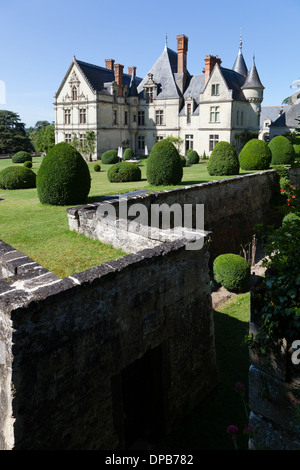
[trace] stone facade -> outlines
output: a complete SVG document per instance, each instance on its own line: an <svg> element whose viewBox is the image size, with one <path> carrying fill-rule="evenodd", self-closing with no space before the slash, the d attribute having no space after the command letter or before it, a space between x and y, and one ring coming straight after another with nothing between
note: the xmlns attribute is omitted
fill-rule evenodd
<svg viewBox="0 0 300 470"><path fill-rule="evenodd" d="M74 58L55 96L55 133L56 143L63 141L71 142L74 133L81 142L87 130L93 130L97 137L97 144L93 159L100 158L103 152L107 150L129 147L140 157L146 155L157 141L165 138L170 135L181 138L183 142L179 149L181 154L186 155L189 148L193 148L201 155L205 152L208 157L217 141L228 141L239 150L242 145L241 135L245 132L258 132L264 88L260 81L254 62L248 72L241 51L241 42L238 57L232 69L223 67L221 59L212 55L205 56L205 66L202 73L193 76L189 72L187 66L188 38L180 34L177 38L177 53L166 46L162 53L144 78L136 76L136 66L129 66L127 74L122 64L116 64L113 59L105 59L105 67L85 63Z"/></svg>

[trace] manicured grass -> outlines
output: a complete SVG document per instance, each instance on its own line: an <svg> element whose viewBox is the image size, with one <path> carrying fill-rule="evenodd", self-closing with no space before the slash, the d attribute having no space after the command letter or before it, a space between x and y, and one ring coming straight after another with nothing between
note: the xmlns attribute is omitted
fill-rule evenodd
<svg viewBox="0 0 300 470"><path fill-rule="evenodd" d="M237 445L240 450L247 450L248 438L242 433L247 422L247 418L242 400L234 389L235 382L242 382L248 391L249 350L243 341L249 330L250 306L250 292L237 296L214 311L215 340L216 346L217 363L220 376L220 383L216 388L187 419L183 421L176 431L169 435L162 444L164 450L182 451L187 450L234 450L234 444L226 433L227 427L232 424L238 426L239 430Z"/></svg>
<svg viewBox="0 0 300 470"><path fill-rule="evenodd" d="M107 261L121 257L124 253L102 243L71 232L68 227L68 221L66 211L66 207L42 205L39 201L36 189L16 190L0 190L0 206L0 239L11 245L59 276L65 277L98 265ZM169 189L173 187L157 187L149 185L146 178L146 160L142 160L140 166L142 173L142 180L138 182L118 183L110 183L107 178L107 171L111 165L104 165L100 162L101 172L94 172L95 162L88 162L92 180L91 188L87 203L96 202L99 196L116 194L143 189L154 191ZM182 181L179 187L218 179L207 174L207 162L203 162L185 168ZM37 172L43 157L34 157L32 170ZM8 159L0 159L0 170L14 164Z"/></svg>

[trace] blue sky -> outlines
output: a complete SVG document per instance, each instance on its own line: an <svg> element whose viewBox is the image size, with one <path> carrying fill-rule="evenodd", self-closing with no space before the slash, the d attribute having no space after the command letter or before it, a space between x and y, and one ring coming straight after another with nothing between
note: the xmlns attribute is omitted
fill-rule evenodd
<svg viewBox="0 0 300 470"><path fill-rule="evenodd" d="M192 0L186 2L174 0L131 1L69 0L53 0L46 2L39 0L1 0L0 7L1 40L0 59L0 109L7 109L16 112L28 128L40 120L54 121L53 98L74 56L80 60L103 66L106 59L111 58L124 65L124 72L131 65L137 65L137 76L144 77L163 50L167 33L168 47L176 51L176 36L183 33L190 38L187 63L190 74L202 73L205 55L211 54L220 56L223 67L232 68L238 51L240 30L243 38L243 55L249 69L255 54L255 62L262 82L265 87L263 106L280 105L293 91L290 87L291 83L300 77L299 34L300 0L279 0L253 0L244 2L233 0L216 0L212 1Z"/></svg>

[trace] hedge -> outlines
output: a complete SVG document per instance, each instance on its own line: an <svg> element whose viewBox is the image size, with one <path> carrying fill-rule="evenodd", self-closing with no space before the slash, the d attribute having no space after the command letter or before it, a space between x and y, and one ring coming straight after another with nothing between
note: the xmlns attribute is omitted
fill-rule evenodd
<svg viewBox="0 0 300 470"><path fill-rule="evenodd" d="M109 182L118 182L141 181L141 170L137 164L128 162L122 162L115 164L108 170L107 175Z"/></svg>
<svg viewBox="0 0 300 470"><path fill-rule="evenodd" d="M210 175L237 175L239 172L239 160L235 149L229 142L221 141L216 144L208 161L207 170Z"/></svg>
<svg viewBox="0 0 300 470"><path fill-rule="evenodd" d="M291 142L284 136L280 135L275 137L269 142L268 146L271 151L272 157L271 164L274 165L290 164L294 162L295 158L295 150Z"/></svg>
<svg viewBox="0 0 300 470"><path fill-rule="evenodd" d="M20 166L11 166L4 169L0 172L0 189L8 189L10 190L17 189L36 188L36 174L31 170L23 166L19 167Z"/></svg>
<svg viewBox="0 0 300 470"><path fill-rule="evenodd" d="M174 185L180 183L183 173L182 161L176 148L169 140L161 140L154 145L148 157L146 172L148 182L152 185L158 186L159 185Z"/></svg>
<svg viewBox="0 0 300 470"><path fill-rule="evenodd" d="M265 141L257 139L252 139L247 142L240 152L239 157L240 168L243 170L264 170L268 169L271 163L272 157L271 151Z"/></svg>

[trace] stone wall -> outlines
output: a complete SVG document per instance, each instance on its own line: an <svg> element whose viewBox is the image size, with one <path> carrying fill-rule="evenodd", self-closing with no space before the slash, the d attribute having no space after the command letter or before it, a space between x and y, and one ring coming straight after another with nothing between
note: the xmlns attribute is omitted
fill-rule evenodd
<svg viewBox="0 0 300 470"><path fill-rule="evenodd" d="M214 329L208 270L208 254L206 242L201 250L187 251L185 241L175 240L113 261L61 280L21 253L4 243L0 242L0 371L0 430L0 448L21 450L42 449L126 449L134 438L153 438L153 430L158 435L169 431L183 416L194 408L219 382L215 359ZM135 436L130 425L130 411L137 420L136 428L141 435ZM142 384L137 371L144 373ZM137 400L132 409L131 397ZM145 417L146 425L139 421ZM141 401L145 394L147 402Z"/></svg>
<svg viewBox="0 0 300 470"><path fill-rule="evenodd" d="M261 223L267 223L270 215L272 200L277 182L277 175L275 169L262 172L255 173L164 191L140 195L128 198L126 202L129 211L132 205L139 204L146 207L148 214L148 226L151 226L151 208L156 205L161 206L165 204L169 207L176 205L182 207L190 205L193 213L191 227L197 229L197 219L196 214L197 206L204 205L204 230L212 233L210 246L211 260L220 254L228 252L239 253L242 244L250 242L255 229L255 225ZM117 234L120 227L116 225L110 231L111 223L98 215L102 202L85 206L68 209L69 225L71 230L75 230L88 236L103 241L109 239L112 244L119 248L125 235L125 229L118 240ZM124 219L124 215L119 214L121 197L120 202L117 198L105 202L111 204L115 210L117 219ZM139 237L139 243L137 247L129 243L127 247L123 245L123 249L133 253L144 241ZM129 238L131 242L136 235L142 235L142 230L140 226L129 231L135 231L135 235L130 234ZM144 237L145 248L147 243L156 244L154 235L154 241Z"/></svg>
<svg viewBox="0 0 300 470"><path fill-rule="evenodd" d="M293 363L292 358L293 350L287 348L286 342L284 338L274 345L274 350L266 355L254 350L250 350L249 387L249 403L250 413L249 422L256 431L255 436L249 440L249 449L294 450L299 450L300 446L299 418L300 392L300 366ZM263 286L260 282L251 293L251 306L250 333L255 337L259 330L261 317Z"/></svg>

